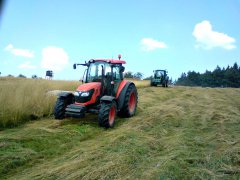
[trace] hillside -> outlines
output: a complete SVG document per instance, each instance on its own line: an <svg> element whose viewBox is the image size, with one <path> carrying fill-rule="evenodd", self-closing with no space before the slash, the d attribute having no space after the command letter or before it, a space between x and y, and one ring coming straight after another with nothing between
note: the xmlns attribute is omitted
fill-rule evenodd
<svg viewBox="0 0 240 180"><path fill-rule="evenodd" d="M112 129L107 130L98 127L95 114L79 120L73 119L67 119L63 121L56 121L52 117L30 122L15 128L0 131L0 179L163 179L167 178L186 179L212 179L217 178L240 179L240 89L222 88L200 88L178 87L169 88L153 87L138 88L139 100L137 115L129 119L118 118L116 126Z"/></svg>

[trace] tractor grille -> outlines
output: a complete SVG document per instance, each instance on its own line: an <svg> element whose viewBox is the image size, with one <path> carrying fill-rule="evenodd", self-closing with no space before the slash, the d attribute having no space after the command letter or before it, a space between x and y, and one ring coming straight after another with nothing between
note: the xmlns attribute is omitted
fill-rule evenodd
<svg viewBox="0 0 240 180"><path fill-rule="evenodd" d="M91 98L94 92L94 89L93 89L89 91L89 96L85 97L82 97L81 94L79 96L75 96L75 102L81 103L85 103L91 100Z"/></svg>

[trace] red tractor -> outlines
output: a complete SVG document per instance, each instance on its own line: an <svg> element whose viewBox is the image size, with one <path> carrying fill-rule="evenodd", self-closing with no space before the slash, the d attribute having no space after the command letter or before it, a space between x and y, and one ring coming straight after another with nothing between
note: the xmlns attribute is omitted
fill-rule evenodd
<svg viewBox="0 0 240 180"><path fill-rule="evenodd" d="M107 59L92 59L87 62L83 64L74 64L73 67L75 70L77 65L81 65L87 67L84 74L84 84L80 85L74 93L68 92L63 92L59 94L54 110L55 119L62 119L68 117L81 118L85 116L85 113L98 113L98 120L99 126L109 128L114 126L116 114L117 114L121 117L130 117L134 115L136 111L138 100L138 95L137 90L134 83L128 81L124 79L123 74L125 69L122 65L126 63L124 60L120 60L121 56L119 56L119 60Z"/></svg>

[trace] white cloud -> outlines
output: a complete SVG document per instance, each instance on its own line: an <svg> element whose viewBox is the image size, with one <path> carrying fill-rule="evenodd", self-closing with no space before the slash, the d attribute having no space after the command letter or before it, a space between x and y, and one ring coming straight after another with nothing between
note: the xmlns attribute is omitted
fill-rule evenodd
<svg viewBox="0 0 240 180"><path fill-rule="evenodd" d="M67 65L69 64L69 59L68 55L64 50L63 48L53 47L54 46L50 46L45 48L42 50L42 56L41 67L47 69L51 70L60 71Z"/></svg>
<svg viewBox="0 0 240 180"><path fill-rule="evenodd" d="M228 50L236 48L235 44L234 46L235 40L235 39L231 37L226 34L214 31L210 22L205 20L195 25L194 32L193 30L193 35L196 39L197 42L196 47L200 47L206 49L211 49L216 47L220 47Z"/></svg>
<svg viewBox="0 0 240 180"><path fill-rule="evenodd" d="M152 51L156 49L167 48L167 45L163 42L158 41L151 38L144 38L141 40L142 50L145 51Z"/></svg>
<svg viewBox="0 0 240 180"><path fill-rule="evenodd" d="M5 47L5 51L9 51L11 53L16 56L20 56L28 58L33 58L34 56L34 52L27 49L23 49L13 48L15 47L11 44L9 44L9 45Z"/></svg>
<svg viewBox="0 0 240 180"><path fill-rule="evenodd" d="M13 45L11 44L9 44L9 45L5 47L6 52L7 51L11 51L13 49Z"/></svg>
<svg viewBox="0 0 240 180"><path fill-rule="evenodd" d="M36 69L36 66L30 64L32 63L29 61L26 62L18 66L18 68L23 69Z"/></svg>

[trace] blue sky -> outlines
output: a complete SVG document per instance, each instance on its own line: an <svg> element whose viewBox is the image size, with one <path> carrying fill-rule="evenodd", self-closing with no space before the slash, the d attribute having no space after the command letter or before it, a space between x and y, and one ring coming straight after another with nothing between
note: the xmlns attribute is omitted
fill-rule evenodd
<svg viewBox="0 0 240 180"><path fill-rule="evenodd" d="M206 69L214 70L216 66L225 67L236 62L240 65L240 53L239 49L240 33L240 0L168 0L123 0L119 1L113 0L90 0L86 1L80 0L41 0L37 1L29 0L8 0L5 4L0 21L0 68L1 76L23 74L30 78L33 74L41 77L45 77L45 71L49 69L54 70L54 79L74 80L81 79L84 69L72 70L72 64L76 62L83 62L92 58L117 58L118 54L122 54L122 59L126 61L126 71L142 72L145 77L150 76L154 69L167 69L171 78L176 79L183 73L192 70L203 73Z"/></svg>

